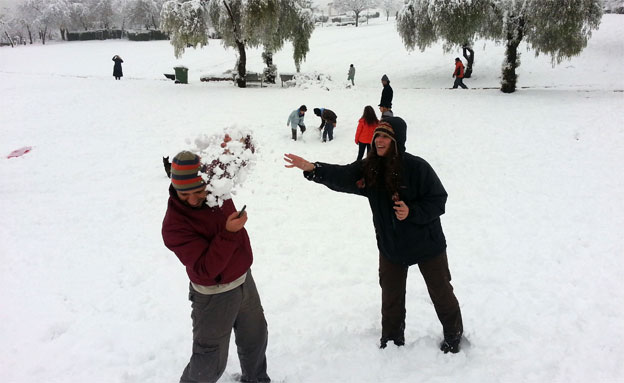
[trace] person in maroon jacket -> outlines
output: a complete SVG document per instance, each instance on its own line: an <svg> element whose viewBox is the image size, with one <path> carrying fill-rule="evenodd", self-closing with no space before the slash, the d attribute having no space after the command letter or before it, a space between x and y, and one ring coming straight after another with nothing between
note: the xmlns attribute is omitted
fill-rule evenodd
<svg viewBox="0 0 624 383"><path fill-rule="evenodd" d="M226 200L221 207L210 207L206 205L207 192L205 183L199 174L201 163L199 156L184 150L174 157L171 167L171 181L167 211L162 226L162 235L166 247L173 251L186 268L190 281L189 299L192 303L193 340L192 355L180 379L181 383L218 381L226 367L231 331L234 330L242 374L240 382L271 382L267 373L266 352L268 337L267 325L257 289L250 270L253 258L249 237L244 227L248 218L245 212L237 212L232 199Z"/></svg>

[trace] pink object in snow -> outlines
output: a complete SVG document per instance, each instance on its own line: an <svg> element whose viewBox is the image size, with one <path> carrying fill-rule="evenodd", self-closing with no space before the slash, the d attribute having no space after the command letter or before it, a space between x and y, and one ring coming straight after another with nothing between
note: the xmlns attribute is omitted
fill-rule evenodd
<svg viewBox="0 0 624 383"><path fill-rule="evenodd" d="M32 147L28 146L17 149L11 152L7 157L8 158L20 157L21 156L31 151Z"/></svg>

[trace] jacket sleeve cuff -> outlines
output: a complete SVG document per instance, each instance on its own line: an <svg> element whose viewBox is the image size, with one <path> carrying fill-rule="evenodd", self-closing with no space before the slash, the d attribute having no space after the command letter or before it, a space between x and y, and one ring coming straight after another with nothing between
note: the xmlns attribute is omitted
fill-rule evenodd
<svg viewBox="0 0 624 383"><path fill-rule="evenodd" d="M304 171L303 174L306 179L310 181L314 181L317 180L317 168L318 170L321 166L321 164L317 162L315 162L314 165L314 169L311 171Z"/></svg>

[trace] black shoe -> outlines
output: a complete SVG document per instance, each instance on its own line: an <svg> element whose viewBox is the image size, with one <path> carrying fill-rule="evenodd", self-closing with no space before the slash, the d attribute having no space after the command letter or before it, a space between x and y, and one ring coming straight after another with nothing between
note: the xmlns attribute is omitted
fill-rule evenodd
<svg viewBox="0 0 624 383"><path fill-rule="evenodd" d="M457 336L445 337L444 341L440 344L440 350L444 352L445 354L449 352L454 353L458 353L460 350L461 335Z"/></svg>
<svg viewBox="0 0 624 383"><path fill-rule="evenodd" d="M399 335L401 336L393 337L382 337L380 340L380 349L385 349L387 346L388 341L392 340L394 344L398 347L404 346L405 344L405 340L403 335Z"/></svg>
<svg viewBox="0 0 624 383"><path fill-rule="evenodd" d="M404 336L399 339L395 339L393 340L394 344L398 347L404 346L405 344Z"/></svg>
<svg viewBox="0 0 624 383"><path fill-rule="evenodd" d="M385 349L387 346L388 339L381 338L383 339L380 340L380 344L379 348L381 349Z"/></svg>

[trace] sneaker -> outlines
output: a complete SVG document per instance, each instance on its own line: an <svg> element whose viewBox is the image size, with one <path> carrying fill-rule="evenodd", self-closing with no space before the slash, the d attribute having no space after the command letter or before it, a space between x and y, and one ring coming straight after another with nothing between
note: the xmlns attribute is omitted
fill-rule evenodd
<svg viewBox="0 0 624 383"><path fill-rule="evenodd" d="M460 350L461 335L457 336L445 337L444 341L440 344L440 350L444 352L445 354L449 352L454 353L458 353Z"/></svg>

